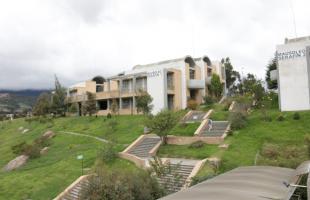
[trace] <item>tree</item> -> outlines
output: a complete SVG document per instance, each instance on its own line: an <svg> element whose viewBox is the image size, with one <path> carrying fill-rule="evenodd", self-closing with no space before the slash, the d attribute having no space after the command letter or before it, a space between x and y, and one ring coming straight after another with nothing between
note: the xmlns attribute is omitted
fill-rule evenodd
<svg viewBox="0 0 310 200"><path fill-rule="evenodd" d="M234 70L229 57L225 58L224 60L224 57L221 61L222 65L223 64L225 68L226 81L226 85L227 89L231 91L231 90L234 85L236 80L240 80L240 74L239 72Z"/></svg>
<svg viewBox="0 0 310 200"><path fill-rule="evenodd" d="M44 116L49 113L50 109L50 95L47 93L41 93L38 98L35 105L34 106L33 110L33 114L37 116Z"/></svg>
<svg viewBox="0 0 310 200"><path fill-rule="evenodd" d="M145 125L149 128L156 134L161 137L163 144L166 144L167 135L176 124L178 119L176 115L173 111L167 110L163 110L154 116L151 116L146 120Z"/></svg>
<svg viewBox="0 0 310 200"><path fill-rule="evenodd" d="M150 103L152 103L153 99L146 91L139 91L138 96L136 98L136 102L137 112L143 112L144 115L150 113L153 107L154 106Z"/></svg>
<svg viewBox="0 0 310 200"><path fill-rule="evenodd" d="M220 78L217 74L213 74L211 78L211 82L210 89L211 93L217 98L218 98L222 95L223 89L223 85L220 80Z"/></svg>
<svg viewBox="0 0 310 200"><path fill-rule="evenodd" d="M55 89L52 95L52 99L51 106L52 112L54 112L56 114L63 116L65 115L66 107L66 101L65 103L66 97L66 90L60 83L56 75L55 76Z"/></svg>
<svg viewBox="0 0 310 200"><path fill-rule="evenodd" d="M271 80L270 72L277 69L277 62L276 55L269 63L267 66L266 74L265 78L267 85L268 89L277 89L278 87L277 80Z"/></svg>
<svg viewBox="0 0 310 200"><path fill-rule="evenodd" d="M83 113L84 115L89 114L89 116L91 116L97 112L97 107L96 103L95 96L93 93L89 92L86 93L87 97L87 100L82 103L82 104Z"/></svg>
<svg viewBox="0 0 310 200"><path fill-rule="evenodd" d="M111 110L114 115L119 111L119 106L115 98L114 100L113 98L111 106Z"/></svg>

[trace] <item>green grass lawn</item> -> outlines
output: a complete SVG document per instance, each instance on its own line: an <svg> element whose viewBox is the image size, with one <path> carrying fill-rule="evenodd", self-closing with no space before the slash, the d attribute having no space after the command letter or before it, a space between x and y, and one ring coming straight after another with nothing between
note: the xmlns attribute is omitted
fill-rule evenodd
<svg viewBox="0 0 310 200"><path fill-rule="evenodd" d="M259 110L255 110L248 116L248 123L246 127L238 131L234 131L232 136L227 136L224 142L230 144L229 150L223 150L217 147L217 145L206 145L202 148L194 149L189 148L188 145L183 146L171 145L162 146L159 150L159 155L166 157L174 157L200 159L216 156L222 159L220 171L222 173L240 166L245 166L254 165L256 155L261 152L263 145L268 143L275 144L281 149L292 149L291 155L295 155L298 151L299 153L298 157L288 155L283 157L279 157L275 162L271 158L267 163L265 159L257 160L259 165L275 165L294 168L301 162L308 159L304 139L305 135L310 133L310 112L299 112L301 116L301 120L293 120L293 112L287 112L281 114L285 116L285 121L278 121L277 118L280 114L279 110L267 110L267 114L273 119L269 122L262 120L262 112ZM218 104L215 109L220 111L211 116L212 119L217 120L224 120L224 116L228 115L228 112L223 110ZM198 176L204 176L210 172L210 168L206 167L199 172Z"/></svg>
<svg viewBox="0 0 310 200"><path fill-rule="evenodd" d="M229 113L226 109L225 111L225 105L223 104L214 104L212 107L213 111L210 117L212 120L217 121L227 121L228 119Z"/></svg>
<svg viewBox="0 0 310 200"><path fill-rule="evenodd" d="M29 160L26 165L15 171L9 172L4 172L0 170L0 199L45 199L52 199L61 192L81 175L81 161L77 160L76 155L84 154L84 168L90 168L93 166L97 156L98 150L105 144L94 139L90 138L59 133L51 141L51 145L47 154L36 159ZM51 129L57 132L63 130L93 135L104 138L110 138L115 137L119 143L128 144L135 140L143 132L142 116L116 116L118 123L116 127L116 131L112 133L108 132L109 129L104 117L85 117L79 118L75 117L61 118L55 119L52 128L50 123L45 123L33 122L29 124L22 119L14 120L14 122L5 122L0 124L0 169L17 156L12 153L11 147L23 141L27 141L30 144L47 130ZM109 164L111 168L116 168L137 169L132 163L118 158L114 163ZM30 130L24 134L17 129L21 126ZM120 151L124 148L124 144L118 148Z"/></svg>
<svg viewBox="0 0 310 200"><path fill-rule="evenodd" d="M196 122L194 123L185 123L177 124L170 132L171 135L184 136L194 136L194 134L197 129L200 125L200 122Z"/></svg>

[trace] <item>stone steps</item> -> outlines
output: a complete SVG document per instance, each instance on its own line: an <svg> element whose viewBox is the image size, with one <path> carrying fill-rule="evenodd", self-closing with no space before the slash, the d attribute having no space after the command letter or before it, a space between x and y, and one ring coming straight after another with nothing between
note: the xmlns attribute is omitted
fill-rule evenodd
<svg viewBox="0 0 310 200"><path fill-rule="evenodd" d="M134 155L138 157L145 158L150 156L149 153L149 151L153 149L158 143L159 141L160 143L160 138L158 137L146 137L136 146L131 149L130 149L128 153Z"/></svg>
<svg viewBox="0 0 310 200"><path fill-rule="evenodd" d="M171 164L172 168L172 172L171 174L167 174L161 177L157 177L157 180L159 184L166 188L167 192L169 193L173 193L178 191L182 189L182 188L186 183L187 178L188 178L195 166L193 165ZM174 174L177 174L178 177L174 177Z"/></svg>
<svg viewBox="0 0 310 200"><path fill-rule="evenodd" d="M209 128L208 126L204 127L202 131L201 130L201 134L202 136L213 137L221 137L226 131L229 125L229 122L227 121L213 121L212 124L212 129L210 131L208 130Z"/></svg>
<svg viewBox="0 0 310 200"><path fill-rule="evenodd" d="M65 196L60 199L63 200L79 200L81 195L81 192L83 188L88 187L89 183L88 180L82 180L82 181L78 183L64 195Z"/></svg>

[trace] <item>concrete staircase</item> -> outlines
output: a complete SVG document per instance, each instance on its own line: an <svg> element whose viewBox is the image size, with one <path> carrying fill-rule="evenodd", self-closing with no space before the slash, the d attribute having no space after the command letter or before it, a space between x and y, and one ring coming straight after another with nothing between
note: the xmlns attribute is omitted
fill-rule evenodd
<svg viewBox="0 0 310 200"><path fill-rule="evenodd" d="M201 130L201 134L202 136L211 137L221 137L229 128L229 122L227 121L213 121L212 126L212 128L209 132L209 127L208 125L204 127L202 131Z"/></svg>
<svg viewBox="0 0 310 200"><path fill-rule="evenodd" d="M88 187L89 183L87 179L85 179L81 180L81 181L77 183L71 188L60 198L58 199L61 200L77 200L81 199L81 193L82 189Z"/></svg>
<svg viewBox="0 0 310 200"><path fill-rule="evenodd" d="M172 172L161 177L157 177L158 183L164 187L167 191L168 194L173 193L178 191L182 189L187 183L188 182L186 182L188 178L195 166L196 165L178 164L170 164L172 168Z"/></svg>
<svg viewBox="0 0 310 200"><path fill-rule="evenodd" d="M200 111L190 111L190 113L185 116L182 121L186 123L191 123L204 121L203 120L206 114L206 112Z"/></svg>
<svg viewBox="0 0 310 200"><path fill-rule="evenodd" d="M128 153L136 156L141 158L145 158L150 157L149 153L160 141L160 137L154 136L152 137L146 137L135 146L128 151Z"/></svg>

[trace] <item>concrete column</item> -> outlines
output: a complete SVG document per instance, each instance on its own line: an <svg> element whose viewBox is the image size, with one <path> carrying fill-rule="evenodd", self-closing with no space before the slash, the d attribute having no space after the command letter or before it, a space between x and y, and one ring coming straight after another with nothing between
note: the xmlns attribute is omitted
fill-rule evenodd
<svg viewBox="0 0 310 200"><path fill-rule="evenodd" d="M119 81L119 95L120 93L119 102L119 109L122 109L122 98L121 100L122 90L123 81L121 78Z"/></svg>
<svg viewBox="0 0 310 200"><path fill-rule="evenodd" d="M135 94L136 92L136 77L134 77L133 80L132 89Z"/></svg>

